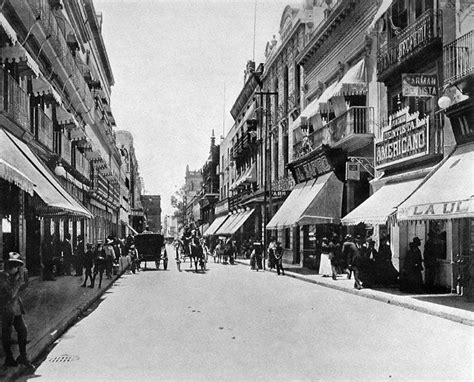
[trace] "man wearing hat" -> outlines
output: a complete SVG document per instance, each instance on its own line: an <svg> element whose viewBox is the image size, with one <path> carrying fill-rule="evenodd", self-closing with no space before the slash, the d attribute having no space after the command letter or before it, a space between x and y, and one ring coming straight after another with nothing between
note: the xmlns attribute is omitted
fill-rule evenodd
<svg viewBox="0 0 474 382"><path fill-rule="evenodd" d="M285 274L283 267L283 249L281 245L281 242L276 242L275 255L275 262L277 273L277 275L280 275L280 272L282 275L286 275Z"/></svg>
<svg viewBox="0 0 474 382"><path fill-rule="evenodd" d="M414 237L411 243L409 243L409 249L406 254L402 269L400 273L400 290L404 292L419 293L423 291L423 287L422 272L423 269L421 252L419 248L421 241L418 237Z"/></svg>
<svg viewBox="0 0 474 382"><path fill-rule="evenodd" d="M26 351L27 337L27 328L23 318L24 311L21 299L19 294L27 285L26 270L22 268L24 264L19 254L15 252L11 252L6 256L4 256L4 271L0 272L0 306L2 322L2 344L5 355L5 366L10 367L14 367L21 364L29 368L33 368L28 359ZM17 333L20 356L15 361L11 348L11 343L12 327L14 327Z"/></svg>

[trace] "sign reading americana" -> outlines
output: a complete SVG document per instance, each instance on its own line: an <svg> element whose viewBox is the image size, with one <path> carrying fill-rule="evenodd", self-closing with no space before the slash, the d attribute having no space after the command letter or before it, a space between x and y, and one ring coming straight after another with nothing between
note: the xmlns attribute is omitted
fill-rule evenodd
<svg viewBox="0 0 474 382"><path fill-rule="evenodd" d="M417 73L413 74L402 74L402 96L427 97L432 97L437 95L437 90L438 86L437 75L418 74Z"/></svg>
<svg viewBox="0 0 474 382"><path fill-rule="evenodd" d="M429 154L429 116L422 119L418 119L419 112L408 114L408 107L407 107L390 116L388 128L384 131L382 140L375 143L375 167L380 168L403 162Z"/></svg>

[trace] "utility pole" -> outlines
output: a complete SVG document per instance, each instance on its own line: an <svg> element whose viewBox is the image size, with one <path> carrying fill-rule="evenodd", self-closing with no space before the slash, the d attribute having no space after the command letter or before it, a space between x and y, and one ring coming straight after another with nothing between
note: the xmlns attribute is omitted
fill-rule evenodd
<svg viewBox="0 0 474 382"><path fill-rule="evenodd" d="M265 256L267 248L267 233L266 226L268 221L267 198L267 194L269 189L270 191L269 197L271 202L271 184L269 186L269 181L271 182L271 157L269 163L268 160L267 150L268 144L268 111L263 105L264 97L265 95L265 101L267 101L268 97L273 96L278 96L278 92L270 92L262 91L260 92L256 92L255 94L260 96L260 99L262 111L265 112L265 123L263 126L263 113L262 114L262 118L260 118L260 124L263 136L263 129L264 131L264 140L262 139L263 144L263 148L261 152L261 161L263 164L263 153L265 153L265 157L264 166L262 166L262 172L265 168L265 173L263 178L264 192L264 199L263 234L263 245L264 249L263 252L264 256L263 261L263 268L265 271ZM271 156L271 147L268 151ZM266 171L270 167L270 172ZM265 102L266 106L267 102Z"/></svg>

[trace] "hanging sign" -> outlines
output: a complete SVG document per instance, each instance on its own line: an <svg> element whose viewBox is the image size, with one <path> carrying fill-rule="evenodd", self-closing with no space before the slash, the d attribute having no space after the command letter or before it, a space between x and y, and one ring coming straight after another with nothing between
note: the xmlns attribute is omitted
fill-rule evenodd
<svg viewBox="0 0 474 382"><path fill-rule="evenodd" d="M358 163L350 162L346 162L346 180L352 180L359 181L360 179L360 164Z"/></svg>
<svg viewBox="0 0 474 382"><path fill-rule="evenodd" d="M402 76L402 95L408 97L410 96L415 97L432 97L437 95L438 82L436 74L432 75L413 73L415 74L408 74L404 73Z"/></svg>

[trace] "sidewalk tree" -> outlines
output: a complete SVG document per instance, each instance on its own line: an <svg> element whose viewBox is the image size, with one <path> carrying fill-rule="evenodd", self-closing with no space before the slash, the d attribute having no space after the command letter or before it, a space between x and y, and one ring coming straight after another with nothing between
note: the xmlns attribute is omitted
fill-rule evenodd
<svg viewBox="0 0 474 382"><path fill-rule="evenodd" d="M171 196L171 206L175 209L173 215L173 216L177 218L178 226L178 230L181 230L184 226L185 222L185 218L186 208L184 201L185 195L184 186L182 186L179 190L175 192L175 194Z"/></svg>

